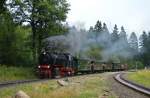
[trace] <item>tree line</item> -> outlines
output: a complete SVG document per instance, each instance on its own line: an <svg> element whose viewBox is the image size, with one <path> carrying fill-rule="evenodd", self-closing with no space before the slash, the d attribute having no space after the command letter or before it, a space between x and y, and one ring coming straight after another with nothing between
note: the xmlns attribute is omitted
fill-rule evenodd
<svg viewBox="0 0 150 98"><path fill-rule="evenodd" d="M150 45L149 47L150 41L150 32L148 33L147 34L144 30L140 37L138 38L135 32L132 32L129 37L128 37L126 32L123 26L120 28L120 32L116 24L115 25L112 32L109 31L107 27L106 23L103 23L102 25L101 21L98 20L95 25L90 27L88 32L93 33L96 35L95 39L98 40L99 40L99 38L96 38L100 36L100 41L97 41L97 44L100 43L101 51L104 51L108 49L107 53L109 53L111 51L113 52L109 55L107 56L113 55L118 58L121 62L130 63L133 65L139 64L142 67L149 67L150 65L150 60L149 62L150 56ZM109 57L109 60L111 60L113 59ZM103 55L102 52L101 55Z"/></svg>

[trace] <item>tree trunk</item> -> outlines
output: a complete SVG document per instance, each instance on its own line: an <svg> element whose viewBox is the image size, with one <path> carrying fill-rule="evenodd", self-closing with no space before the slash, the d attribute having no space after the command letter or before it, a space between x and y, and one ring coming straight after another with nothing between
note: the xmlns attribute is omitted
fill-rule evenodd
<svg viewBox="0 0 150 98"><path fill-rule="evenodd" d="M34 21L31 22L32 32L32 46L33 60L35 64L37 60L35 59L37 58L36 55L36 30L35 26Z"/></svg>

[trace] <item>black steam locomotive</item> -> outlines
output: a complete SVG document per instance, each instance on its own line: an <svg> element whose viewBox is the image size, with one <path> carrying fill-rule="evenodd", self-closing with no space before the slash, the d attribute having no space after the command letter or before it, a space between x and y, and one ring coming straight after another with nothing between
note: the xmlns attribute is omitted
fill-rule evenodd
<svg viewBox="0 0 150 98"><path fill-rule="evenodd" d="M77 58L73 56L68 53L54 53L46 52L42 52L39 57L38 73L39 77L43 78L42 77L52 78L59 77L70 76L76 74L78 70L78 60Z"/></svg>

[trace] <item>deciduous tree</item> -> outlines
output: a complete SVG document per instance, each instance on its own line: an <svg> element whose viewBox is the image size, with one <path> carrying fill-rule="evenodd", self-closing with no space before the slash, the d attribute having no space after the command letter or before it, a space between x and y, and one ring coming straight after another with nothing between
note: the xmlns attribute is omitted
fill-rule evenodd
<svg viewBox="0 0 150 98"><path fill-rule="evenodd" d="M66 0L10 0L9 3L9 7L8 7L13 16L14 21L21 24L25 23L30 25L31 26L32 34L32 44L33 56L35 60L39 51L40 52L42 45L42 39L43 39L49 36L49 35L53 35L62 33L64 29L63 28L62 22L64 22L66 18L66 13L67 13L69 9L68 7L69 5Z"/></svg>

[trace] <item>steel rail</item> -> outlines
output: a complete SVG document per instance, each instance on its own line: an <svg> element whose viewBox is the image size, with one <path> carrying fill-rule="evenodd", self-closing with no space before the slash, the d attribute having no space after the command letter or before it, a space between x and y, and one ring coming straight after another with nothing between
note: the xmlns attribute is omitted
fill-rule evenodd
<svg viewBox="0 0 150 98"><path fill-rule="evenodd" d="M150 96L150 88L145 87L141 85L134 83L128 80L123 77L123 73L121 73L117 74L114 78L115 80L124 85L132 89L144 94L148 96Z"/></svg>
<svg viewBox="0 0 150 98"><path fill-rule="evenodd" d="M32 83L36 82L40 82L50 80L48 79L42 79L44 80L38 79L34 79L32 80L19 80L15 81L1 82L0 85L0 89L5 87L14 86L20 84Z"/></svg>

